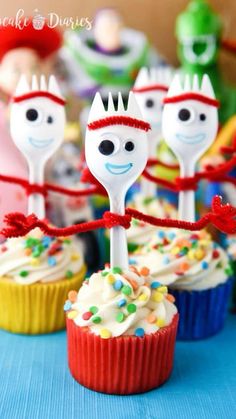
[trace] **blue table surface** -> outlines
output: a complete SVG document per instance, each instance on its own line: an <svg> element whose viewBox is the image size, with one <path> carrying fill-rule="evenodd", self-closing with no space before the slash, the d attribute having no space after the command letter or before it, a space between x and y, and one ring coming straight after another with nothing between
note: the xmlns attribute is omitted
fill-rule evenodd
<svg viewBox="0 0 236 419"><path fill-rule="evenodd" d="M96 393L80 386L71 376L67 367L66 348L66 333L62 332L49 335L31 337L15 335L0 331L0 419L7 419L48 419L98 419L117 419L196 418L236 418L236 316L229 315L225 328L220 334L205 341L191 342L177 342L174 369L171 377L167 383L160 388L142 395L126 396L113 396Z"/></svg>

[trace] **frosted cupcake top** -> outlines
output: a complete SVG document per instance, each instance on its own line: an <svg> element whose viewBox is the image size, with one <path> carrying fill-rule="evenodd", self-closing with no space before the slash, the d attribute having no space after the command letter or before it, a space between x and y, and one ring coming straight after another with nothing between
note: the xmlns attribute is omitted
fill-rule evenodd
<svg viewBox="0 0 236 419"><path fill-rule="evenodd" d="M148 215L163 218L177 218L177 212L175 207L165 200L161 200L156 198L144 198L141 193L137 193L134 197L132 202L128 202L128 206ZM131 226L127 231L127 237L129 242L133 242L138 244L142 244L149 241L153 234L156 230L156 227L138 220L132 219Z"/></svg>
<svg viewBox="0 0 236 419"><path fill-rule="evenodd" d="M133 335L142 337L146 334L151 334L170 324L177 310L174 304L174 297L168 293L167 287L162 285L150 276L148 268L144 267L137 270L134 266L130 266L128 270L123 271L118 267L111 269L107 268L102 271L95 273L89 278L85 280L78 293L74 291L70 292L64 308L67 313L67 317L74 320L75 324L81 327L88 327L95 334L105 338L115 337L123 335Z"/></svg>
<svg viewBox="0 0 236 419"><path fill-rule="evenodd" d="M214 287L226 281L232 273L227 254L218 244L212 242L211 237L206 231L202 231L195 233L179 230L159 230L149 243L130 256L130 263L134 263L138 266L148 265L152 276L165 285L171 286L171 288L187 290L202 290Z"/></svg>
<svg viewBox="0 0 236 419"><path fill-rule="evenodd" d="M81 270L83 263L83 258L77 244L73 239L49 237L45 235L37 228L25 237L15 238L9 239L0 246L0 276L14 281L19 284L26 285L39 282L43 283L54 282L66 278L70 279Z"/></svg>

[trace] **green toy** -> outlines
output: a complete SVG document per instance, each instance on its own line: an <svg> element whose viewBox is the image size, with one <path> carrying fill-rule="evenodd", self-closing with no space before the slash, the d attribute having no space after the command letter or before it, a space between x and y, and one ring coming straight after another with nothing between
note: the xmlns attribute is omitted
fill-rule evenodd
<svg viewBox="0 0 236 419"><path fill-rule="evenodd" d="M184 73L189 75L198 74L201 80L204 73L208 74L211 80L215 93L221 104L219 115L221 123L225 123L232 115L236 113L236 90L227 84L224 80L218 65L218 56L221 44L222 32L222 22L220 18L204 0L191 0L185 11L180 14L177 18L176 25L176 34L178 42L178 54L181 64L181 69Z"/></svg>

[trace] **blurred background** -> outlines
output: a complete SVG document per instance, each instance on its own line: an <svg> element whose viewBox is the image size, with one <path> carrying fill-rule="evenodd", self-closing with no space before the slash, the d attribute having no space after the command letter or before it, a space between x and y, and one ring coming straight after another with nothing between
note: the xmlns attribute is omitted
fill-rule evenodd
<svg viewBox="0 0 236 419"><path fill-rule="evenodd" d="M176 52L176 41L174 32L176 16L187 7L188 0L105 0L68 0L59 2L54 0L24 0L20 2L16 0L11 0L10 2L0 2L0 17L14 15L19 8L23 8L26 14L32 15L36 8L43 16L49 12L54 12L63 17L68 16L77 16L82 17L87 16L92 20L95 13L98 8L110 6L115 7L122 14L126 26L138 29L146 33L151 43L155 45L160 53L163 54L169 64L176 65L178 62ZM213 8L215 12L219 13L222 19L224 27L224 36L227 38L236 37L236 28L235 24L236 10L236 0L209 0L208 2ZM236 82L236 61L233 56L221 50L220 61L228 80Z"/></svg>

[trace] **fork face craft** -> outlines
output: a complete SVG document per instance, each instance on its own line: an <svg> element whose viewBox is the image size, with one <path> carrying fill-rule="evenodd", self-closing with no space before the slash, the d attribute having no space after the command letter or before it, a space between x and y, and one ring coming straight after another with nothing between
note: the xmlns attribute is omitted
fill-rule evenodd
<svg viewBox="0 0 236 419"><path fill-rule="evenodd" d="M10 129L12 138L15 144L27 160L29 168L29 183L42 185L44 182L44 168L47 161L62 144L65 124L65 111L64 106L65 102L62 96L56 80L54 76L50 76L48 86L45 77L41 76L39 84L36 75L32 77L31 87L23 74L19 82L14 96L12 100L10 119ZM34 213L40 218L44 218L45 214L45 207L44 196L37 194L32 194L29 198L29 213Z"/></svg>
<svg viewBox="0 0 236 419"><path fill-rule="evenodd" d="M136 180L140 176L146 165L148 156L148 147L147 132L150 128L149 124L143 121L140 109L136 101L132 91L129 95L127 110L124 107L123 100L120 93L118 97L118 107L116 111L112 97L109 93L108 109L105 110L100 94L96 95L91 108L86 134L85 143L85 153L87 165L92 173L104 187L107 191L109 196L111 211L121 215L125 214L125 196L129 188ZM111 229L111 267L118 266L124 269L128 269L128 255L127 248L126 233L123 227L115 227Z"/></svg>

